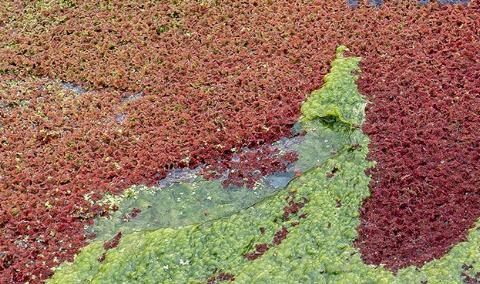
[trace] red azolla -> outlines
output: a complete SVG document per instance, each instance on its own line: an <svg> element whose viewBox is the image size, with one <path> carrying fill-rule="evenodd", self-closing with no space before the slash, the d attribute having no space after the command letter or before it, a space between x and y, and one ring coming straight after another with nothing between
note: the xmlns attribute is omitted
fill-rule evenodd
<svg viewBox="0 0 480 284"><path fill-rule="evenodd" d="M297 214L300 210L300 209L304 207L308 200L307 198L303 197L301 202L299 202L295 201L295 192L287 197L288 205L283 208L283 218L284 220L288 220L291 214L292 215Z"/></svg>
<svg viewBox="0 0 480 284"><path fill-rule="evenodd" d="M122 233L120 232L118 232L111 240L107 241L103 244L103 246L106 251L111 249L117 247L119 243L122 236Z"/></svg>
<svg viewBox="0 0 480 284"><path fill-rule="evenodd" d="M119 232L110 240L106 241L103 245L105 251L102 254L98 259L99 262L103 262L105 259L107 251L116 247L117 247L120 242L121 236L122 238L122 234L123 233Z"/></svg>
<svg viewBox="0 0 480 284"><path fill-rule="evenodd" d="M249 260L254 260L260 257L266 252L270 249L270 248L269 244L263 243L261 244L256 244L255 246L255 250L254 252L250 252L245 254L244 257Z"/></svg>
<svg viewBox="0 0 480 284"><path fill-rule="evenodd" d="M462 275L461 275L464 280L465 284L479 284L480 282L480 272L479 272L472 276L471 276L467 273L474 267L471 265L465 265L465 263L462 267L463 270Z"/></svg>
<svg viewBox="0 0 480 284"><path fill-rule="evenodd" d="M287 237L288 233L289 233L287 228L284 225L281 230L277 231L274 236L274 238L272 242L274 245L278 245Z"/></svg>
<svg viewBox="0 0 480 284"><path fill-rule="evenodd" d="M267 175L277 172L285 172L288 164L292 163L298 158L298 154L293 152L288 152L284 154L280 154L280 151L267 145L265 145L237 154L232 154L230 160L225 160L212 162L204 169L202 173L205 178L212 179L220 178L226 173L226 178L223 182L224 187L235 186L245 186L252 188L259 179Z"/></svg>
<svg viewBox="0 0 480 284"><path fill-rule="evenodd" d="M235 280L235 276L232 274L231 273L219 272L219 273L208 278L207 283L209 284L213 284L217 283L221 281L233 281Z"/></svg>
<svg viewBox="0 0 480 284"><path fill-rule="evenodd" d="M126 222L130 221L136 217L137 217L140 212L141 214L141 209L137 208L133 208L131 211L123 216L122 220Z"/></svg>
<svg viewBox="0 0 480 284"><path fill-rule="evenodd" d="M406 1L387 3L377 10L363 6L350 10L343 1L324 1L280 1L240 4L236 1L203 7L194 0L174 3L159 2L148 5L124 1L113 3L116 8L101 12L96 1L82 1L72 8L61 8L52 2L51 17L62 17L68 10L69 20L52 25L50 20L23 31L20 17L26 7L18 2L0 16L5 32L0 34L0 42L12 42L0 54L0 224L0 252L14 256L0 267L0 282L38 282L48 277L52 262L40 261L40 250L30 245L18 247L14 242L32 229L20 225L28 221L54 220L37 227L35 233L49 234L64 215L73 218L60 227L42 258L68 260L86 244L84 226L102 211L83 199L92 190L101 196L107 192L118 193L133 184L151 184L177 166L195 167L201 163L211 164L230 158L232 148L256 147L290 135L291 126L298 120L300 106L306 95L320 87L338 44L346 44L354 55L363 57L359 87L372 103L367 106L367 121L363 128L371 140L369 158L378 162L372 171L372 197L365 203L357 244L367 263L382 264L394 269L414 264L419 265L443 254L465 236L480 214L479 180L478 113L480 85L477 32L479 4L476 0L465 6L416 5ZM86 92L65 89L44 79L30 79L30 73L42 78L57 78L83 86ZM145 25L155 15L159 25L171 24L173 11L179 11L175 26L158 35L156 24ZM241 175L234 176L238 181L252 185L246 165ZM98 50L98 38L107 38L111 41ZM125 101L125 93L135 94L141 91L143 95ZM44 204L53 198L61 201L50 208ZM264 170L282 165L272 161ZM113 17L119 20L114 23L107 20ZM100 26L90 26L93 20ZM129 21L132 16L141 20Z"/></svg>

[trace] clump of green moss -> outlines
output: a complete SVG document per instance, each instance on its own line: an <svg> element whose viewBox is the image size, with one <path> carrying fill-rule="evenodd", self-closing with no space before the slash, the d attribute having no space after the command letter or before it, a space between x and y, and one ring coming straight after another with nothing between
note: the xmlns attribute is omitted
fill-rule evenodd
<svg viewBox="0 0 480 284"><path fill-rule="evenodd" d="M360 125L364 119L364 115L365 99L359 95L356 86L357 77L353 72L359 72L359 66L360 58L350 57L343 57L347 47L342 46L337 49L337 57L332 65L330 73L324 77L324 86L320 89L312 92L307 101L303 104L301 109L303 117L303 121L310 121L318 119L325 124L331 127L335 125L344 124L348 126L353 126Z"/></svg>

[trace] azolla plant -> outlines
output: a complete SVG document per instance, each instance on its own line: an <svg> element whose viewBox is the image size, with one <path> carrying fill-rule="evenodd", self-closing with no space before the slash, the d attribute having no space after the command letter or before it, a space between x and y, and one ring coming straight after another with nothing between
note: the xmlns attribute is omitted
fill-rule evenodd
<svg viewBox="0 0 480 284"><path fill-rule="evenodd" d="M333 158L348 143L342 131L308 131L297 126L300 115L309 120L321 113L320 121L326 128L351 120L352 115L331 99L307 108L309 94L324 87L322 77L328 73L338 45L346 44L354 55L362 58L358 89L369 101L362 120L351 122L353 128L360 127L370 140L367 160L377 163L368 169L370 194L361 207L358 235L354 243L366 264L383 266L397 273L413 265L422 268L454 251L469 237L480 215L480 159L479 144L480 108L479 1L441 0L339 1L335 0L147 1L50 0L46 1L0 1L0 283L39 283L53 275L53 268L70 261L93 239L104 242L102 265L109 265L108 257L131 233L192 225L230 217L281 191L289 183ZM283 246L293 229L278 220L278 227L261 241L254 244L244 253L256 262ZM312 203L293 193L279 214L294 218L294 228L309 218L301 212ZM466 262L460 275L470 283L478 278L475 264ZM204 281L232 280L234 272L219 269ZM326 174L332 179L339 174L339 169L333 168ZM338 200L339 209L346 203ZM362 146L354 142L351 149Z"/></svg>
<svg viewBox="0 0 480 284"><path fill-rule="evenodd" d="M480 272L479 257L480 233L476 226L470 233L469 240L456 246L443 257L425 264L422 268L408 267L393 273L382 266L367 265L362 261L360 252L353 245L358 236L356 228L360 225L360 209L364 200L370 195L368 186L370 179L364 172L375 165L367 160L369 139L359 127L364 121L365 98L358 91L356 84L360 58L344 56L345 47L339 47L322 89L313 92L302 106L301 126L308 133L334 132L343 137L341 149L322 163L292 180L285 189L261 200L255 204L226 217L188 226L135 232L123 235L117 247L106 251L103 241L91 242L75 259L73 263L63 264L48 283L135 283L214 283L222 281L232 281L240 283L440 283L461 283L465 279L464 270L467 262L471 273Z"/></svg>

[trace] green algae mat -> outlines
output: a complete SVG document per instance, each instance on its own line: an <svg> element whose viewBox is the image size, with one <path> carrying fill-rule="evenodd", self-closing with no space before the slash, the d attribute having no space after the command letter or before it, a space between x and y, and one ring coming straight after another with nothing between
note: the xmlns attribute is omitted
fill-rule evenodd
<svg viewBox="0 0 480 284"><path fill-rule="evenodd" d="M313 92L302 106L301 127L308 137L296 147L300 157L296 163L302 170L302 174L291 179L285 187L278 189L263 185L255 190L241 189L235 192L225 192L218 182L195 179L190 182L182 182L163 189L136 187L129 190L120 198L103 199L121 208L111 218L100 220L91 228L99 237L82 250L72 263L67 263L58 268L48 283L211 283L224 281L243 283L463 283L464 264L472 265L469 271L472 275L479 271L480 225L472 229L468 241L459 244L443 257L425 264L422 268L409 267L393 273L382 267L363 264L359 251L353 246L359 223L359 210L364 199L369 196L369 178L364 172L374 164L367 160L369 138L362 133L360 126L364 120L364 109L367 103L358 90L356 84L360 58L344 56L345 47L341 46L321 89ZM121 217L133 208L141 208L142 214L130 222L123 222ZM107 250L103 242L118 233L123 232L117 247Z"/></svg>

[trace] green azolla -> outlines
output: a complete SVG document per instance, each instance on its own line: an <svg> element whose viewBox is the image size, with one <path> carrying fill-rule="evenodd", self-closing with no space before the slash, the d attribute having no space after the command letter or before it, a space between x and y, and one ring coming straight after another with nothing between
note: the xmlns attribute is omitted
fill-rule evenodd
<svg viewBox="0 0 480 284"><path fill-rule="evenodd" d="M244 208L251 206L257 202L273 194L275 190L271 188L264 188L253 190L246 188L233 189L225 190L219 181L208 181L198 177L191 183L178 183L165 188L138 186L133 187L139 194L133 198L124 199L118 203L120 209L112 214L108 219L98 218L94 226L87 229L96 234L98 239L109 239L119 231L126 233L170 227L176 227L200 223L234 214ZM135 218L126 222L123 218L134 208L141 208L141 213Z"/></svg>
<svg viewBox="0 0 480 284"><path fill-rule="evenodd" d="M310 96L302 108L303 115L302 122L308 131L326 131L325 124L342 134L347 142L337 154L290 183L287 189L233 215L206 223L181 227L131 233L124 236L117 248L109 251L104 262L99 263L97 259L103 252L101 242L94 242L85 248L75 259L74 263L64 264L49 282L54 283L203 283L218 270L234 274L238 283L419 283L424 280L430 283L461 283L462 264L466 263L474 266L473 270L478 271L480 236L479 225L471 230L469 241L458 244L443 258L429 262L419 269L412 267L400 270L395 275L381 266L364 265L357 249L352 245L357 235L356 229L359 224L359 209L364 199L369 196L369 179L363 172L373 165L366 160L369 139L358 128L345 126L359 125L363 120L365 103L357 89L354 76L350 72L358 69L359 58L346 58L342 56L344 48L340 48L336 59L322 89ZM300 220L300 225L292 226L291 222L282 219L283 208L287 205L285 199L293 191L298 198L306 197L309 201L299 213L306 213L308 218ZM253 245L261 243L271 243L273 235L285 225L290 232L280 245L273 247L258 259L251 261L245 259L242 254L252 251ZM265 235L260 234L259 227L265 228ZM326 122L325 117L334 118ZM337 169L333 176L328 174ZM330 106L324 107L322 101ZM342 205L337 207L338 199ZM350 147L356 143L359 147Z"/></svg>
<svg viewBox="0 0 480 284"><path fill-rule="evenodd" d="M301 109L303 116L303 120L311 121L315 119L319 119L328 124L335 124L337 120L342 123L352 126L358 126L364 121L364 115L365 99L358 95L358 91L356 85L357 76L351 73L360 71L359 66L360 58L350 57L344 57L344 52L347 48L342 46L337 49L337 57L331 67L331 72L324 77L324 85L320 90L313 91L308 100L303 104Z"/></svg>

